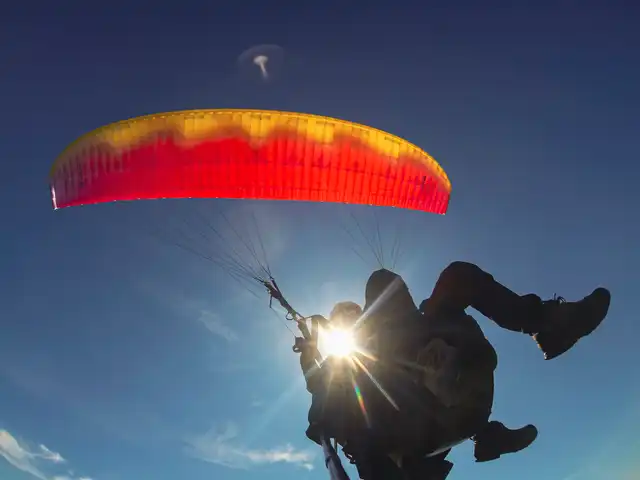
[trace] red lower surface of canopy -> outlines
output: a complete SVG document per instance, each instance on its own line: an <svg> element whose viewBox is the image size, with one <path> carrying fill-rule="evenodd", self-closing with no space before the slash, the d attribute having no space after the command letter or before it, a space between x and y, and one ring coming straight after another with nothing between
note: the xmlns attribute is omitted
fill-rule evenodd
<svg viewBox="0 0 640 480"><path fill-rule="evenodd" d="M232 198L350 203L398 207L443 214L447 211L450 189L422 161L408 157L392 159L351 138L338 138L329 144L318 143L289 134L277 134L256 144L246 137L231 136L188 143L170 136L146 141L116 153L108 146L94 146L58 164L51 177L54 208L123 200L170 198Z"/></svg>

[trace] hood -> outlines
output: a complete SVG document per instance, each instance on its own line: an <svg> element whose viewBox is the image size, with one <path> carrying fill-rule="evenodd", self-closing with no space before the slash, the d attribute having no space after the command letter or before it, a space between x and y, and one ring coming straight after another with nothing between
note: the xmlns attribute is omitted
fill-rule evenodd
<svg viewBox="0 0 640 480"><path fill-rule="evenodd" d="M379 317L403 317L406 315L415 313L417 308L410 294L408 287L400 275L385 269L381 269L372 273L367 282L365 290L365 306L364 310L372 316Z"/></svg>

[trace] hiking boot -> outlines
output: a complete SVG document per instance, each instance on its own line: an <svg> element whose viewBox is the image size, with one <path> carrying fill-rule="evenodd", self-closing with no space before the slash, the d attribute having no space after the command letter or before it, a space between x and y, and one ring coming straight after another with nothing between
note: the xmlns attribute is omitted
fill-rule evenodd
<svg viewBox="0 0 640 480"><path fill-rule="evenodd" d="M404 459L402 465L403 477L407 480L446 480L453 467L453 463L448 461L443 458L425 458L423 457L418 459Z"/></svg>
<svg viewBox="0 0 640 480"><path fill-rule="evenodd" d="M519 429L512 430L507 428L502 423L495 421L490 422L473 438L475 445L474 455L477 462L485 462L497 459L502 455L517 452L523 450L533 443L537 436L538 432L536 427L532 425L528 425Z"/></svg>
<svg viewBox="0 0 640 480"><path fill-rule="evenodd" d="M607 315L611 297L609 290L602 288L597 288L588 296L578 302L567 302L563 297L557 297L543 303L544 315L548 323L548 328L534 335L533 337L544 354L546 360L552 359L564 353L576 344L580 338L588 335L597 328Z"/></svg>

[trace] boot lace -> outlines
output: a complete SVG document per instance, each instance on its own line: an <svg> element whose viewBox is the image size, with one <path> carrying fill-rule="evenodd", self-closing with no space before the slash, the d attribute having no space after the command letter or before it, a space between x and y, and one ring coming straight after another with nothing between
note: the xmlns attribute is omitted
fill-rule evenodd
<svg viewBox="0 0 640 480"><path fill-rule="evenodd" d="M552 299L545 302L543 303L555 303L557 304L566 303L566 299L564 297L554 294L554 295Z"/></svg>

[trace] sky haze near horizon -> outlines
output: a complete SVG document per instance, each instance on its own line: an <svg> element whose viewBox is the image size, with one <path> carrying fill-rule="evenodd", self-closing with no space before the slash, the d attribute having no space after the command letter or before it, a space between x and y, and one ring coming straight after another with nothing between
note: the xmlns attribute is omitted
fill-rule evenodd
<svg viewBox="0 0 640 480"><path fill-rule="evenodd" d="M363 301L365 279L377 265L364 243L354 245L365 261L351 250L352 241L342 228L353 215L372 225L374 211L387 239L400 235L404 252L398 267L419 303L447 264L457 259L475 262L517 292L578 299L602 284L614 295L608 319L597 332L561 358L546 363L529 337L502 330L473 312L500 355L493 416L511 426L536 423L541 435L527 451L485 464L474 465L470 441L450 455L456 466L448 479L637 480L640 476L636 427L640 423L636 304L640 258L638 131L640 124L640 6L630 2L459 2L345 4L341 1L307 5L297 2L218 4L193 0L185 2L33 3L11 4L0 17L0 157L4 171L0 191L3 220L0 263L0 480L22 480L327 479L319 449L304 437L309 400L287 330L269 310L266 294L257 299L220 270L148 233L156 226L166 235L170 224L194 212L223 213L245 227L255 214L275 276L293 304L304 313L328 313L335 301ZM261 108L310 112L364 123L408 139L436 157L452 180L453 192L447 216L339 205L197 200L121 203L52 212L46 176L55 157L75 138L105 124L138 115L189 108ZM286 54L278 80L268 85L238 75L236 57L256 44L279 44Z"/></svg>

